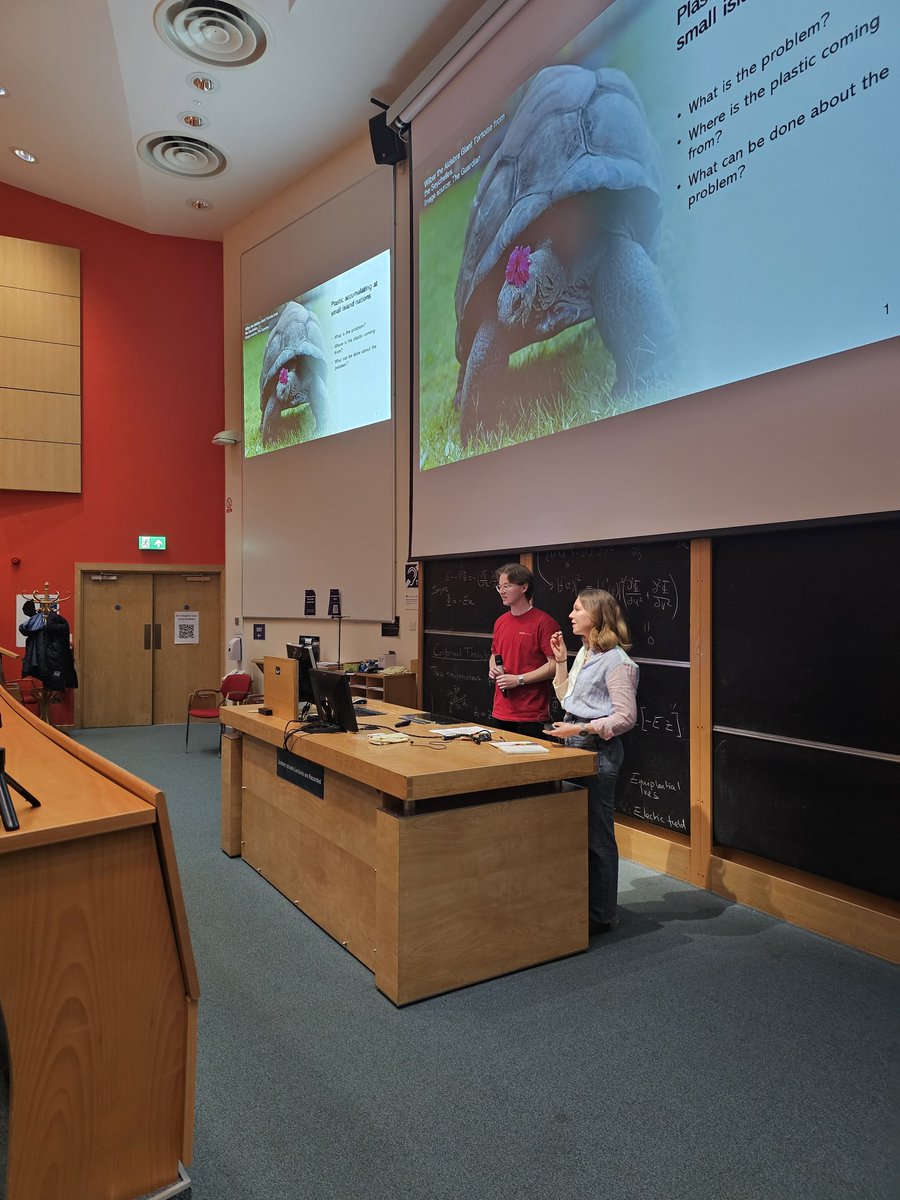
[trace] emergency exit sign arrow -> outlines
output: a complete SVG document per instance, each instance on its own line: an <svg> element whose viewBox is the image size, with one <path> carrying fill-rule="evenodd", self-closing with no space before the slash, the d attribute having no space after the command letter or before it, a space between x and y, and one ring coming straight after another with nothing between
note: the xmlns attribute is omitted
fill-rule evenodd
<svg viewBox="0 0 900 1200"><path fill-rule="evenodd" d="M142 550L166 550L166 536L160 535L139 535L138 540L138 547Z"/></svg>

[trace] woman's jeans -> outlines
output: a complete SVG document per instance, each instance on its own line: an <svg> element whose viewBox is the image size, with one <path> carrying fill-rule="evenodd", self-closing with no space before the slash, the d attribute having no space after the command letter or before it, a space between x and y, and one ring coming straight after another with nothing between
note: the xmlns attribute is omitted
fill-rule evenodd
<svg viewBox="0 0 900 1200"><path fill-rule="evenodd" d="M614 802L616 782L623 759L623 749L620 737L605 741L594 735L565 738L565 744L594 752L597 756L597 774L586 781L588 796L588 859L589 921L604 923L615 920L617 912L618 862L619 858L614 825Z"/></svg>

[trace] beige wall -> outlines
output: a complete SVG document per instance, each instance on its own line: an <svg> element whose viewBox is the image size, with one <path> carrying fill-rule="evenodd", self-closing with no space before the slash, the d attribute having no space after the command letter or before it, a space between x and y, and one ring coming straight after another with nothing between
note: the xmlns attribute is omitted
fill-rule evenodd
<svg viewBox="0 0 900 1200"><path fill-rule="evenodd" d="M241 255L371 172L374 166L369 138L362 139L228 231L224 240L225 428L242 428L241 290ZM409 328L403 322L394 322L393 345L396 457L395 538L397 560L395 565L396 595L394 611L400 618L400 638L381 638L380 623L344 621L341 636L341 658L347 662L393 650L400 664L408 665L418 652L417 612L406 608L405 557L408 544ZM225 637L244 634L244 663L267 654L283 655L285 642L294 640L299 633L321 636L323 656L332 657L337 651L336 623L326 618L314 620L266 620L266 640L253 642L251 622L244 627L242 607L242 449L240 445L224 449L226 461L226 495L231 501L231 511L226 513L226 556ZM393 246L394 312L409 311L409 256L408 221L396 224L398 242ZM397 183L401 206L405 204L406 189L405 164L400 165ZM298 618L302 616L302 598L298 599Z"/></svg>

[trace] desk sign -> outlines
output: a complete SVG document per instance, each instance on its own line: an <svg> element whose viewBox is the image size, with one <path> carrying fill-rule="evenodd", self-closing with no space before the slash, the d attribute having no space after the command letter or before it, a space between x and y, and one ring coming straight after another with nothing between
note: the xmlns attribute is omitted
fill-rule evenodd
<svg viewBox="0 0 900 1200"><path fill-rule="evenodd" d="M166 536L162 535L138 535L138 548L141 550L157 550L159 551L166 550Z"/></svg>
<svg viewBox="0 0 900 1200"><path fill-rule="evenodd" d="M324 798L324 767L283 749L276 749L276 772L277 776L295 784L320 799Z"/></svg>

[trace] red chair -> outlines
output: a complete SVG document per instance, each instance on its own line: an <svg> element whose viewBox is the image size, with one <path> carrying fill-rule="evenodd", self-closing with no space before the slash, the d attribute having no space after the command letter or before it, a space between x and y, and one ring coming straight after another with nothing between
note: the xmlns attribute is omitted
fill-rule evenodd
<svg viewBox="0 0 900 1200"><path fill-rule="evenodd" d="M189 696L186 727L185 750L187 754L191 719L198 720L213 720L218 722L221 707L229 703L239 704L245 702L251 691L252 679L248 673L233 673L225 676L218 689L196 689ZM219 754L221 754L222 723L219 723Z"/></svg>

